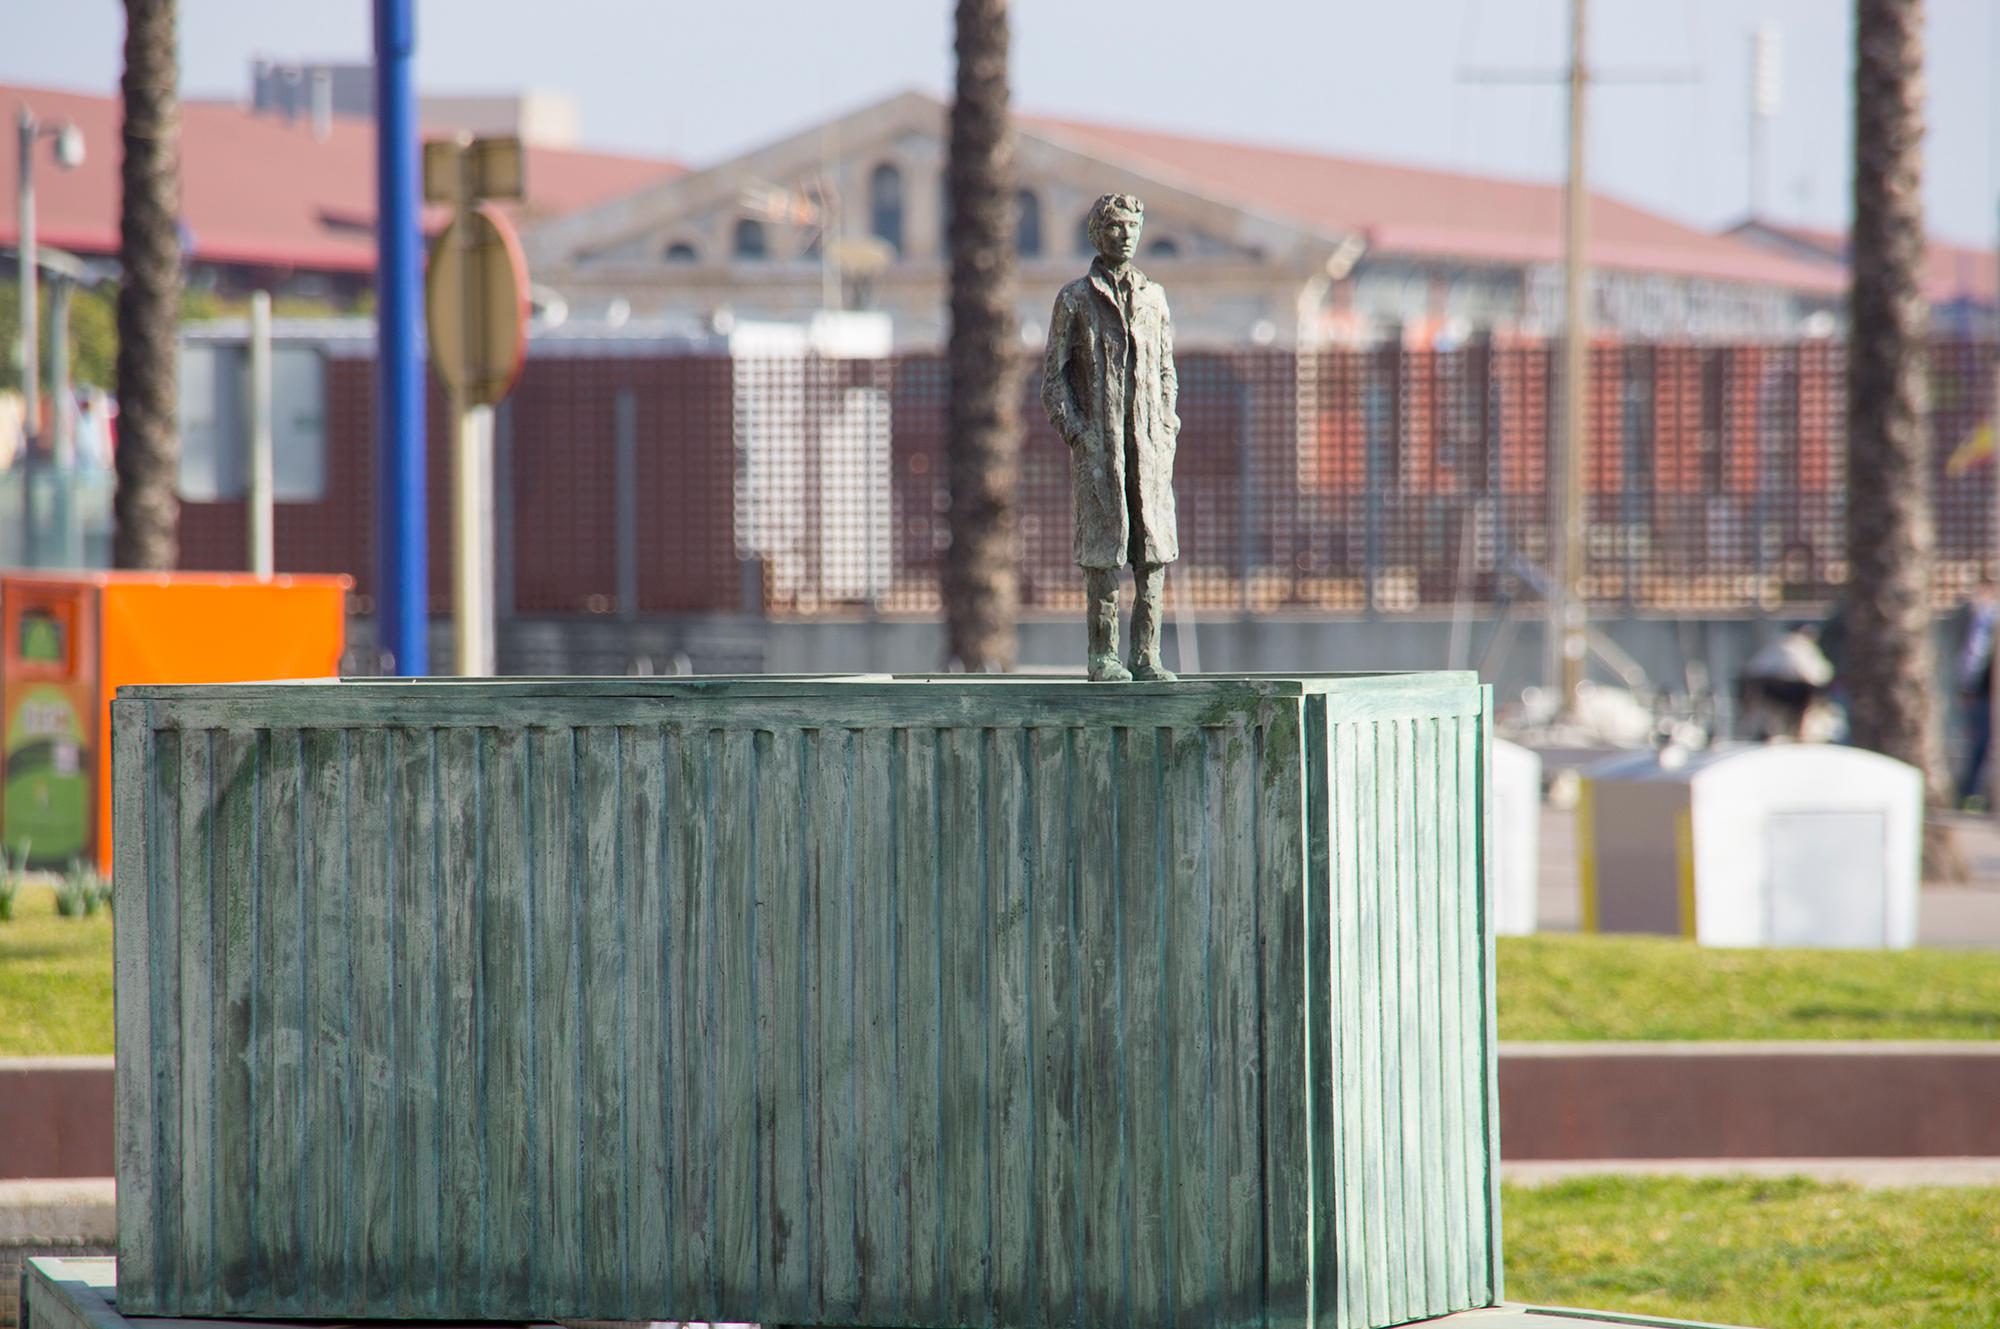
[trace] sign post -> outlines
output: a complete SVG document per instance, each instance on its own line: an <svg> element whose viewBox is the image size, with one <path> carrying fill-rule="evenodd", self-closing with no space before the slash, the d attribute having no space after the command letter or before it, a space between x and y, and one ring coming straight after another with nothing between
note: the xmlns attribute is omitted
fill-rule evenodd
<svg viewBox="0 0 2000 1329"><path fill-rule="evenodd" d="M522 197L522 154L518 138L474 139L464 136L425 145L424 172L426 200L454 204L457 215L432 244L427 281L429 349L432 367L447 390L453 427L454 668L459 675L491 675L495 669L493 517L493 408L516 382L525 354L529 306L526 269L519 242L508 219L484 199Z"/></svg>

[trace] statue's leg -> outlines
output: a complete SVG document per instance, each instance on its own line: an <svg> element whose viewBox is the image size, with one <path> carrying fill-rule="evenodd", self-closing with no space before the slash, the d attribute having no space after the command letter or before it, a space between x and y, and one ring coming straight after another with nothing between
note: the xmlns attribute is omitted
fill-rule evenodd
<svg viewBox="0 0 2000 1329"><path fill-rule="evenodd" d="M1086 568L1086 620L1088 639L1088 676L1093 681L1129 681L1131 675L1118 659L1118 573L1116 569Z"/></svg>
<svg viewBox="0 0 2000 1329"><path fill-rule="evenodd" d="M1176 675L1164 668L1160 658L1161 632L1161 613L1164 579L1164 566L1159 564L1134 564L1137 587L1131 625L1132 650L1131 673L1137 679L1149 681L1175 681Z"/></svg>

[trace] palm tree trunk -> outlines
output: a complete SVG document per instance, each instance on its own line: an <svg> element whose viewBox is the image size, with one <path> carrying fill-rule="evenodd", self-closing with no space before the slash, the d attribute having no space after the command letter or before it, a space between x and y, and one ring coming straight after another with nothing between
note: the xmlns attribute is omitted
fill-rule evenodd
<svg viewBox="0 0 2000 1329"><path fill-rule="evenodd" d="M174 569L178 558L177 330L181 283L178 186L177 0L125 0L127 27L125 48L120 281L117 311L117 388L119 411L113 563L120 568Z"/></svg>
<svg viewBox="0 0 2000 1329"><path fill-rule="evenodd" d="M1926 773L1927 797L1934 807L1948 804L1951 792L1939 741L1930 593L1934 548L1925 357L1930 316L1920 288L1925 239L1921 193L1923 117L1923 0L1856 0L1854 207L1849 359L1847 648L1845 662L1853 743L1915 765ZM1934 822L1925 837L1926 875L1951 875L1958 858L1947 828Z"/></svg>
<svg viewBox="0 0 2000 1329"><path fill-rule="evenodd" d="M947 445L950 531L942 588L947 626L947 657L969 671L1007 670L1015 664L1017 587L1014 513L1018 471L1018 351L1013 311L1013 168L1008 105L1009 0L958 0L956 12L956 95L951 109L948 180L951 250L949 367L951 383Z"/></svg>

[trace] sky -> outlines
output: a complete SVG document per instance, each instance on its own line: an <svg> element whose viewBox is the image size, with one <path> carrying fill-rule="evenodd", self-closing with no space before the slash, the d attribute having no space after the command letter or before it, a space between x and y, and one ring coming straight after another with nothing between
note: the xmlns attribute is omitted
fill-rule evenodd
<svg viewBox="0 0 2000 1329"><path fill-rule="evenodd" d="M1013 0L1013 97L1025 111L1547 181L1562 175L1569 0ZM443 0L418 0L418 80L420 92L554 91L571 96L580 111L583 145L706 165L903 89L949 90L951 0ZM1780 106L1768 132L1763 213L1780 221L1843 227L1848 213L1852 5L1845 0L1594 0L1587 51L1600 82L1591 94L1590 169L1594 187L1689 223L1719 228L1748 212L1749 33L1761 22L1774 26L1780 46ZM1968 244L1993 244L2000 199L2000 0L1930 0L1925 197L1932 231ZM359 0L181 0L183 95L245 97L251 59L362 60L370 54L372 5ZM121 62L122 6L115 0L0 0L0 81L114 93ZM1547 71L1547 84L1479 82L1467 76L1489 69ZM1675 82L1620 81L1621 71L1673 75Z"/></svg>

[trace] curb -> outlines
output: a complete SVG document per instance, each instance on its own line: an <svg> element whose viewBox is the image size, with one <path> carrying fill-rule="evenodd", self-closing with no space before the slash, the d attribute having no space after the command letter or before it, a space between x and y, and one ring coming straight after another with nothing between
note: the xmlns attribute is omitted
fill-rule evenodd
<svg viewBox="0 0 2000 1329"><path fill-rule="evenodd" d="M92 1244L109 1245L116 1241L115 1181L109 1177L90 1179L30 1180L0 1181L0 1248L48 1243L65 1245Z"/></svg>
<svg viewBox="0 0 2000 1329"><path fill-rule="evenodd" d="M1928 1042L1499 1044L1502 1162L1574 1160L1991 1158L2000 1156L2000 1042Z"/></svg>

